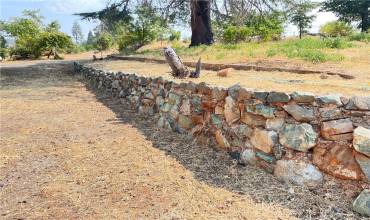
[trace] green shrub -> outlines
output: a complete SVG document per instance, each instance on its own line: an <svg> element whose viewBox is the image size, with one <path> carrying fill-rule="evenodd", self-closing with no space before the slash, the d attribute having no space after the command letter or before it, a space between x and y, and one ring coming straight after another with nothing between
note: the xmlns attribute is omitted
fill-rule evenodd
<svg viewBox="0 0 370 220"><path fill-rule="evenodd" d="M340 49L348 48L354 46L349 42L347 41L342 38L328 38L324 40L325 44L325 45L327 48Z"/></svg>
<svg viewBox="0 0 370 220"><path fill-rule="evenodd" d="M359 33L355 33L349 36L349 40L352 41L370 42L370 33L366 33L363 32Z"/></svg>
<svg viewBox="0 0 370 220"><path fill-rule="evenodd" d="M179 31L171 31L171 33L169 37L169 40L172 41L179 41L181 37L181 32Z"/></svg>
<svg viewBox="0 0 370 220"><path fill-rule="evenodd" d="M353 29L351 26L344 22L338 21L332 21L334 22L329 22L320 27L320 33L330 37L339 37L348 36L352 34L353 33Z"/></svg>
<svg viewBox="0 0 370 220"><path fill-rule="evenodd" d="M240 27L229 25L225 30L223 34L223 41L226 43L237 43L242 41L246 41L247 39L253 35L253 31L248 27Z"/></svg>
<svg viewBox="0 0 370 220"><path fill-rule="evenodd" d="M0 48L0 57L4 59L5 58L9 56L9 50L6 48Z"/></svg>

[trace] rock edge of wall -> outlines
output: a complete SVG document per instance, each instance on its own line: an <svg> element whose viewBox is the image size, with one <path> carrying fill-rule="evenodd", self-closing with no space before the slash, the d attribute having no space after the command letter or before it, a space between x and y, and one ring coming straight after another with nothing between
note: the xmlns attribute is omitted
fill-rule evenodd
<svg viewBox="0 0 370 220"><path fill-rule="evenodd" d="M275 175L279 180L307 187L316 187L324 182L323 173L342 179L370 182L370 97L346 97L336 94L317 96L310 93L296 92L290 94L282 92L253 91L235 85L228 88L212 87L204 83L177 83L159 78L144 77L133 74L106 72L85 66L75 61L74 65L76 72L80 73L89 84L95 88L109 93L142 114L158 116L158 127L194 136L196 140L202 144L226 151L235 159L242 163L258 166Z"/></svg>

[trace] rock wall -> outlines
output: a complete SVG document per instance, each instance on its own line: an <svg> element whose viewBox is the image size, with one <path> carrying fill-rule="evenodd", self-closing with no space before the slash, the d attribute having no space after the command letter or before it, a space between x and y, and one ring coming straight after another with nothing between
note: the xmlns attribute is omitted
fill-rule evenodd
<svg viewBox="0 0 370 220"><path fill-rule="evenodd" d="M244 163L258 166L273 174L282 181L288 182L309 187L317 186L323 182L323 172L338 178L369 182L370 178L370 97L357 97L347 98L337 94L318 96L309 93L297 92L290 94L281 92L254 91L235 85L228 88L212 87L204 83L197 84L190 82L180 84L160 78L152 78L142 77L132 74L106 72L87 67L75 62L75 70L81 74L91 86L108 93L120 100L124 105L128 105L142 114L151 115L158 118L158 127L193 136L201 144L206 145L229 152L230 156Z"/></svg>

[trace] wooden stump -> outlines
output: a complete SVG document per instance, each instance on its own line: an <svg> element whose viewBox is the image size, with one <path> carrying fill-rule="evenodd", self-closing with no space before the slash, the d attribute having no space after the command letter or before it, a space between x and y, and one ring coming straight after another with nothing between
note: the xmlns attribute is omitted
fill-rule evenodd
<svg viewBox="0 0 370 220"><path fill-rule="evenodd" d="M172 72L170 73L176 78L184 78L188 77L193 78L198 78L200 74L201 64L201 59L199 59L197 64L196 67L196 71L190 71L183 63L180 58L176 53L171 47L165 47L164 50L164 55L166 59L167 62L171 68Z"/></svg>

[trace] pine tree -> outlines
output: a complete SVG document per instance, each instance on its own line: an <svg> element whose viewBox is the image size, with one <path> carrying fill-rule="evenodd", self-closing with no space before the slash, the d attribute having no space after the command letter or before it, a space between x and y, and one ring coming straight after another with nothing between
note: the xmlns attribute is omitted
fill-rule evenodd
<svg viewBox="0 0 370 220"><path fill-rule="evenodd" d="M302 38L302 35L306 32L309 27L310 29L313 19L317 16L313 15L308 15L309 12L316 8L316 4L311 2L307 0L300 0L293 3L292 3L288 14L290 17L290 22L291 22L298 27L299 31L299 37Z"/></svg>

